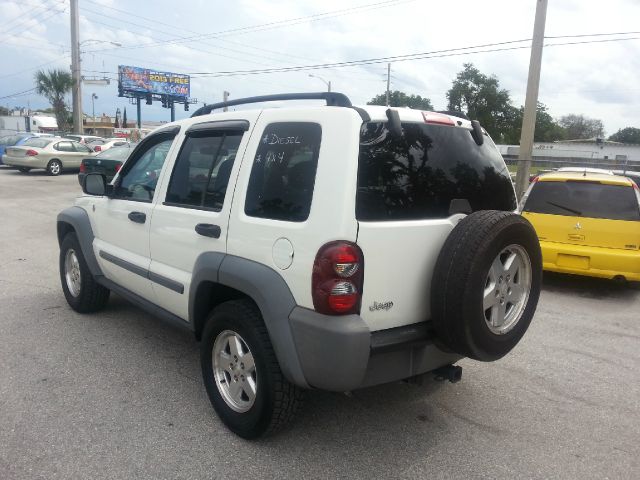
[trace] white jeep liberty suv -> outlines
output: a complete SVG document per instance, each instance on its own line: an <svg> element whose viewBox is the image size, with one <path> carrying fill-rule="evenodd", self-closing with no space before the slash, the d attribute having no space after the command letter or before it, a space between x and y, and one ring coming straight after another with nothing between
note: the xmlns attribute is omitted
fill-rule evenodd
<svg viewBox="0 0 640 480"><path fill-rule="evenodd" d="M84 195L57 216L57 231L60 247L60 273L63 292L72 309L86 314L104 308L111 290L165 320L192 330L200 343L203 380L214 409L231 431L247 439L276 431L294 415L305 389L343 391L415 377L430 372L453 381L460 379L460 368L452 364L464 357L488 362L502 357L518 343L530 324L540 294L541 256L537 238L529 222L514 212L517 201L507 168L495 145L477 122L449 114L376 106L356 107L341 93L304 93L255 97L202 107L189 119L178 121L152 132L138 145L110 185L101 174L89 173L83 180ZM307 99L324 100L327 104L211 113L212 109L250 103Z"/></svg>

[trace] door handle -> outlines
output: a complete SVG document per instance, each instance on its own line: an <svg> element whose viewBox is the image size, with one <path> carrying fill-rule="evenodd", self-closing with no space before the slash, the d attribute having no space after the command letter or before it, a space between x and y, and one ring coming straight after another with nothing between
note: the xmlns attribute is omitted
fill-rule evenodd
<svg viewBox="0 0 640 480"><path fill-rule="evenodd" d="M136 223L144 224L146 220L146 214L141 212L139 212L133 211L135 212L130 212L128 215L129 220L130 220Z"/></svg>
<svg viewBox="0 0 640 480"><path fill-rule="evenodd" d="M195 230L199 235L215 238L220 238L221 230L220 226L211 224L201 223L195 226Z"/></svg>

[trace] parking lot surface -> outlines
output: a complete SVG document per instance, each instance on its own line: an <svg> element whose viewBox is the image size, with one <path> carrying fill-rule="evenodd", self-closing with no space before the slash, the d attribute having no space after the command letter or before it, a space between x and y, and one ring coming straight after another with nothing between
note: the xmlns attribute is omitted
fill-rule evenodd
<svg viewBox="0 0 640 480"><path fill-rule="evenodd" d="M25 175L0 166L0 447L0 479L67 478L422 478L640 478L640 292L611 282L547 274L536 317L525 337L510 355L490 365L463 359L463 380L456 385L429 380L421 386L398 383L342 394L309 391L304 408L292 427L269 439L249 443L228 432L214 414L201 381L197 345L192 335L164 324L113 294L103 313L80 316L68 307L59 285L55 215L81 193L74 173L52 178L38 171Z"/></svg>

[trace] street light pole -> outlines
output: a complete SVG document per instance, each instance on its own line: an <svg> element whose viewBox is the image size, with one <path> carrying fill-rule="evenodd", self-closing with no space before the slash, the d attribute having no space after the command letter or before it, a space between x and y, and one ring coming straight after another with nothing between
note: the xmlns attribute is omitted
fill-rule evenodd
<svg viewBox="0 0 640 480"><path fill-rule="evenodd" d="M72 73L72 86L73 132L79 134L83 134L82 115L82 102L80 54L79 31L79 19L78 0L70 0L71 45L72 61L71 67Z"/></svg>
<svg viewBox="0 0 640 480"><path fill-rule="evenodd" d="M314 78L316 78L320 80L326 84L328 89L327 91L329 92L333 91L331 89L331 81L328 81L321 77L313 74L309 74L308 76Z"/></svg>
<svg viewBox="0 0 640 480"><path fill-rule="evenodd" d="M95 135L95 128L96 130L95 122L96 124L95 113L95 107L94 100L98 98L98 96L94 93L93 92L91 96L92 102L92 107L93 127L93 132Z"/></svg>

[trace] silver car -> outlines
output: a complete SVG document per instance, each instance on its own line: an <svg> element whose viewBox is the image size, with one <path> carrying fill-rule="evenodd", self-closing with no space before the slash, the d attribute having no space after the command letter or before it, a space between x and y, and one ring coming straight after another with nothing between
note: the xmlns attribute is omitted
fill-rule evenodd
<svg viewBox="0 0 640 480"><path fill-rule="evenodd" d="M89 147L78 142L61 138L39 137L29 139L20 146L7 148L2 161L7 165L17 167L20 172L26 173L33 169L45 169L50 175L57 176L64 170L78 170L83 158L96 155Z"/></svg>

